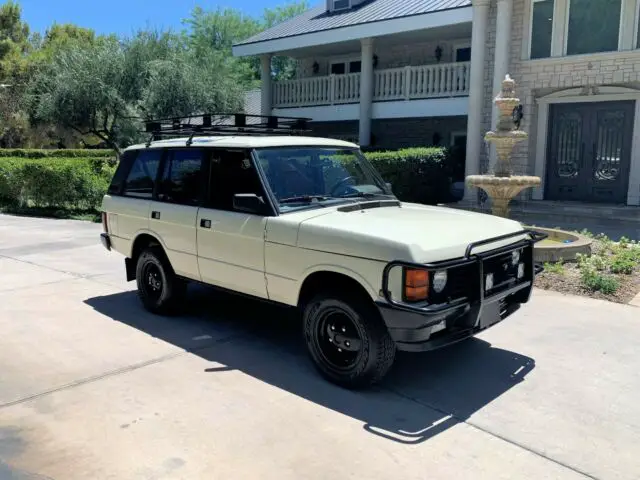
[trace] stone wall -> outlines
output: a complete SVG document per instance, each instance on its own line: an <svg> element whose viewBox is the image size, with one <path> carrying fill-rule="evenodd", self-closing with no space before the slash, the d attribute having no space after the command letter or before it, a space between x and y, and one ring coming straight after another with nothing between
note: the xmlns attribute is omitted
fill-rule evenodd
<svg viewBox="0 0 640 480"><path fill-rule="evenodd" d="M450 117L413 118L373 120L372 124L373 148L396 149L418 146L433 146L434 133L438 133L440 137L440 145L448 147L451 143L451 137L454 132L466 132L467 118L463 116ZM310 124L315 135L357 142L358 136L358 121L342 121L340 122L314 122Z"/></svg>

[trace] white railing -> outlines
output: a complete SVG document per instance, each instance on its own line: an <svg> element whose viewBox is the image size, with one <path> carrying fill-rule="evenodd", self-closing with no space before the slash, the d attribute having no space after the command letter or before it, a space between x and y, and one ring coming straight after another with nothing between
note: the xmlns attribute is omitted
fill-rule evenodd
<svg viewBox="0 0 640 480"><path fill-rule="evenodd" d="M406 100L469 95L470 62L414 66L392 69L374 71L374 101ZM360 73L353 73L275 82L273 86L273 107L277 108L354 103L358 103L360 96Z"/></svg>

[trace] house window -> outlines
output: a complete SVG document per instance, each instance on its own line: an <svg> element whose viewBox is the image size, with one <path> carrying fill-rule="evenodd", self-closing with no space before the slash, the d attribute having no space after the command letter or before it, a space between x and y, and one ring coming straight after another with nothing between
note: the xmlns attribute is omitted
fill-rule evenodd
<svg viewBox="0 0 640 480"><path fill-rule="evenodd" d="M339 61L331 62L330 67L330 73L334 75L339 75L349 73L361 73L361 60L353 60L351 61Z"/></svg>
<svg viewBox="0 0 640 480"><path fill-rule="evenodd" d="M593 53L613 51L617 51L618 49L622 0L569 0L567 47L566 51L568 55Z"/></svg>
<svg viewBox="0 0 640 480"><path fill-rule="evenodd" d="M471 59L471 47L468 43L454 46L454 56L455 62L469 62Z"/></svg>
<svg viewBox="0 0 640 480"><path fill-rule="evenodd" d="M346 9L350 8L350 0L333 0L333 11Z"/></svg>
<svg viewBox="0 0 640 480"><path fill-rule="evenodd" d="M532 6L531 33L531 45L530 58L547 58L551 56L552 31L554 11L554 0L534 0Z"/></svg>

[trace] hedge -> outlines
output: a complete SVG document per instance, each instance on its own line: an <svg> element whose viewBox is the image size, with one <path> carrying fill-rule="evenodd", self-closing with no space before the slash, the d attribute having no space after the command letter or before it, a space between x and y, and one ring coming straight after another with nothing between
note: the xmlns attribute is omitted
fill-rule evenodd
<svg viewBox="0 0 640 480"><path fill-rule="evenodd" d="M107 159L77 158L60 158L53 162L49 159L2 158L0 162L0 204L14 206L52 207L85 210L98 209L114 172L114 167L110 165Z"/></svg>
<svg viewBox="0 0 640 480"><path fill-rule="evenodd" d="M27 158L31 159L54 158L110 158L114 159L116 156L113 150L103 149L0 149L0 158Z"/></svg>
<svg viewBox="0 0 640 480"><path fill-rule="evenodd" d="M9 205L85 209L98 209L102 198L108 187L115 168L107 155L102 158L90 158L85 157L65 158L54 152L90 152L90 157L96 152L107 152L103 150L20 150L26 155L36 155L30 152L52 152L47 158L0 158L0 204ZM434 204L448 201L452 175L452 163L448 151L441 148L413 148L396 151L366 152L366 156L386 181L391 183L395 195L402 201L427 204Z"/></svg>
<svg viewBox="0 0 640 480"><path fill-rule="evenodd" d="M427 204L435 204L448 201L453 172L448 150L442 148L434 147L412 148L395 151L371 152L363 153L366 157L379 172L385 181L391 183L394 194L401 200L407 202Z"/></svg>

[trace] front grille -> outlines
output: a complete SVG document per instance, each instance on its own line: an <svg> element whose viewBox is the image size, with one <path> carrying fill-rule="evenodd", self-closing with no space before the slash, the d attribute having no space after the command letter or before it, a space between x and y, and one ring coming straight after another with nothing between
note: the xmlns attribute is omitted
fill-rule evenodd
<svg viewBox="0 0 640 480"><path fill-rule="evenodd" d="M491 272L494 276L494 287L486 294L495 294L510 288L518 283L517 275L518 265L512 265L512 253L511 251L482 260L484 277L481 279L478 262L474 262L463 266L454 267L447 269L448 277L447 284L443 292L437 293L432 290L430 294L430 303L437 304L446 303L463 298L473 301L479 299L481 286L485 287L484 283L486 275ZM520 263L527 262L531 255L530 247L521 249ZM491 255L490 251L485 255Z"/></svg>
<svg viewBox="0 0 640 480"><path fill-rule="evenodd" d="M512 265L512 252L508 252L503 254L483 260L483 272L485 276L490 273L493 274L493 287L486 293L493 294L498 293L507 289L519 283L517 276L518 268L518 264ZM524 262L527 255L527 250L522 248L519 263Z"/></svg>

